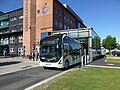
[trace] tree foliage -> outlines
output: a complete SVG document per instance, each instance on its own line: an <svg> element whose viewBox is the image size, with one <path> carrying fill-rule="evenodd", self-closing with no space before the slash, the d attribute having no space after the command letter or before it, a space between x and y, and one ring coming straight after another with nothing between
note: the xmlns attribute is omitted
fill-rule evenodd
<svg viewBox="0 0 120 90"><path fill-rule="evenodd" d="M120 44L117 44L117 49L120 50Z"/></svg>
<svg viewBox="0 0 120 90"><path fill-rule="evenodd" d="M111 36L112 35L108 35L104 40L103 38L102 46L109 50L110 52L111 49L115 49L117 47L116 38Z"/></svg>

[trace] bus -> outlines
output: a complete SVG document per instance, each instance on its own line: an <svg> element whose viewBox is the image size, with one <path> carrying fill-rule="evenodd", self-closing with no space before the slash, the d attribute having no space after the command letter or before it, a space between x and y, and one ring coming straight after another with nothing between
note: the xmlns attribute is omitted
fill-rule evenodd
<svg viewBox="0 0 120 90"><path fill-rule="evenodd" d="M64 34L54 34L56 35L51 35L43 38L43 39L40 40L40 66L47 67L63 68L68 68L70 66L81 62L80 57L81 48L80 46L80 42L72 38L71 38Z"/></svg>

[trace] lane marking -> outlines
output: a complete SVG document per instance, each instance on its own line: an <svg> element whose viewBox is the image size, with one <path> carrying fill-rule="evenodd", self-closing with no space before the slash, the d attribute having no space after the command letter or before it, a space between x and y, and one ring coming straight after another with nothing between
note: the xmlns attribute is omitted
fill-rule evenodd
<svg viewBox="0 0 120 90"><path fill-rule="evenodd" d="M115 64L107 63L107 65L113 66Z"/></svg>

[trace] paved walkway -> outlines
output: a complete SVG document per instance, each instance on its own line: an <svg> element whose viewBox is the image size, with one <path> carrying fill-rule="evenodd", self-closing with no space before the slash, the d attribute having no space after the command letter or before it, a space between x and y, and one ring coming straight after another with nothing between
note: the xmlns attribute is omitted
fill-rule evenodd
<svg viewBox="0 0 120 90"><path fill-rule="evenodd" d="M34 67L38 67L39 65L39 61L35 62L37 61L33 61L26 58L18 57L20 58L0 58L0 75L13 72L26 69ZM103 58L92 62L88 65L85 66L103 67L112 67L110 68L114 67L117 68L115 67L120 68L120 64L118 63L109 63L105 62L106 58L106 57Z"/></svg>
<svg viewBox="0 0 120 90"><path fill-rule="evenodd" d="M103 58L98 60L96 60L92 62L88 65L85 66L89 66L98 67L103 67L116 68L120 68L120 63L114 63L110 62L110 63L104 61L106 61L106 57Z"/></svg>
<svg viewBox="0 0 120 90"><path fill-rule="evenodd" d="M30 59L20 57L18 58L14 57L16 58L0 58L0 75L13 72L26 69L34 67L38 67L39 65L39 61L35 62L37 61L28 60Z"/></svg>

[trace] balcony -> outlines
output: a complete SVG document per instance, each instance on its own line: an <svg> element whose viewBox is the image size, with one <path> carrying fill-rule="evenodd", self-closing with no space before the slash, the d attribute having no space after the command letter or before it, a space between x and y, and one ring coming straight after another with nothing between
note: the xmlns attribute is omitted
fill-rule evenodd
<svg viewBox="0 0 120 90"><path fill-rule="evenodd" d="M8 45L8 43L1 43L0 41L0 45Z"/></svg>
<svg viewBox="0 0 120 90"><path fill-rule="evenodd" d="M5 39L3 40L2 38L0 41L0 45L8 45L9 44L8 41L9 43L8 38Z"/></svg>
<svg viewBox="0 0 120 90"><path fill-rule="evenodd" d="M4 20L8 19L8 15L3 15L1 16L0 17L0 21L3 20Z"/></svg>
<svg viewBox="0 0 120 90"><path fill-rule="evenodd" d="M1 29L9 27L9 25L2 25L1 27L0 25L0 29Z"/></svg>
<svg viewBox="0 0 120 90"><path fill-rule="evenodd" d="M8 34L9 32L9 30L0 30L0 35L3 34Z"/></svg>
<svg viewBox="0 0 120 90"><path fill-rule="evenodd" d="M4 44L0 43L1 46L7 45L9 44Z"/></svg>

